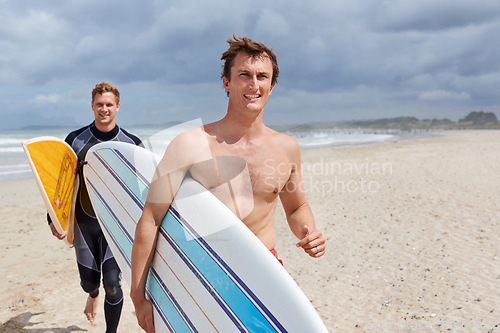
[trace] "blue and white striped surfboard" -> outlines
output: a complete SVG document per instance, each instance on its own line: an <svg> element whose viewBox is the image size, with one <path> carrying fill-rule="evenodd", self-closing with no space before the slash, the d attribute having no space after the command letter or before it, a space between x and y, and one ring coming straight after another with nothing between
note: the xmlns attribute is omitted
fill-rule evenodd
<svg viewBox="0 0 500 333"><path fill-rule="evenodd" d="M193 179L186 178L161 225L156 248L146 287L148 296L154 307L155 328L158 332L328 332L319 316L307 298L277 260L248 228L220 201ZM136 225L141 215L151 180L160 157L140 147L118 142L107 142L93 146L87 153L83 176L101 227L127 282L130 282L130 264L133 239Z"/></svg>

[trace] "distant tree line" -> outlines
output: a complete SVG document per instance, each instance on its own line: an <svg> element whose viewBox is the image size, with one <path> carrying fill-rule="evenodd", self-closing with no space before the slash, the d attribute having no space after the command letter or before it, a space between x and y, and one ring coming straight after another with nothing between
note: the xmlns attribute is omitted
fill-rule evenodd
<svg viewBox="0 0 500 333"><path fill-rule="evenodd" d="M497 117L494 113L490 112L476 111L472 111L464 118L459 120L459 123L470 122L486 123L489 122L498 122Z"/></svg>
<svg viewBox="0 0 500 333"><path fill-rule="evenodd" d="M324 129L356 129L385 131L394 130L405 131L428 130L445 130L468 129L500 129L500 123L494 113L490 112L476 111L472 111L466 117L461 119L457 123L448 119L419 119L415 117L403 117L387 118L364 120L342 121L334 122L323 122L311 123L289 126L273 127L278 131L306 132Z"/></svg>

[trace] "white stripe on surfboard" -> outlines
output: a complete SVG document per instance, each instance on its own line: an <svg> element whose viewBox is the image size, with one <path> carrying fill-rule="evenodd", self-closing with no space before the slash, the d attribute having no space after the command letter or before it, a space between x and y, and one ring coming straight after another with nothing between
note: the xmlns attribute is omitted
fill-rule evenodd
<svg viewBox="0 0 500 333"><path fill-rule="evenodd" d="M235 325L243 330L244 326L247 330L256 321L267 326L266 328L281 332L287 332L276 320L277 325L273 325L273 315L267 316L261 309L268 310L240 279L238 275L233 271L203 237L199 235L193 227L178 213L174 207L170 207L171 216L175 218L184 231L191 235L192 239L196 241L197 245L202 248L206 256L212 260L216 268L208 267L209 260L205 258L200 258L193 254L189 254L185 251L195 252L193 250L184 249L179 252L180 246L173 244L170 240L175 241L174 237L170 237L168 232L165 230L163 235L176 250L178 254L200 280L214 298L224 303L219 303L230 317L233 312L237 317ZM227 291L231 284L227 282L231 282L234 287L238 288L236 293L229 295ZM217 282L221 279L229 279L222 288L217 288ZM162 223L162 229L164 225L172 229L173 224L170 220L169 223ZM207 265L204 274L201 267L202 263ZM206 278L208 271L212 277L210 280ZM218 276L214 277L217 270L221 271ZM243 327L236 325L242 323Z"/></svg>

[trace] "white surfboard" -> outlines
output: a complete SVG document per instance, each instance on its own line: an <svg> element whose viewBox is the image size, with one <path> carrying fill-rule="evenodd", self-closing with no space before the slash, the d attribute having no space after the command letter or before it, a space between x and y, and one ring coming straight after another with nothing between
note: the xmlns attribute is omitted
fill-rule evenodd
<svg viewBox="0 0 500 333"><path fill-rule="evenodd" d="M153 305L156 332L328 332L319 316L307 298L278 261L251 231L220 201L193 179L186 178L161 225L155 253L146 286L146 292ZM136 226L146 199L150 181L160 157L140 147L118 142L106 142L92 147L87 154L84 176L93 206L104 233L126 280L130 283L130 265L132 245Z"/></svg>
<svg viewBox="0 0 500 333"><path fill-rule="evenodd" d="M144 144L145 148L158 155L162 157L165 152L165 150L169 143L177 136L182 133L193 129L198 127L202 127L203 125L201 118L196 119L178 124L157 132L150 136L142 140Z"/></svg>

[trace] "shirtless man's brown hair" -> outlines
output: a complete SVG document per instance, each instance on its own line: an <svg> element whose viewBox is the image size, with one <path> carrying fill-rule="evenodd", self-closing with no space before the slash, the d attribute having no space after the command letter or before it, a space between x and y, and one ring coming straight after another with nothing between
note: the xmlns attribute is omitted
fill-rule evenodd
<svg viewBox="0 0 500 333"><path fill-rule="evenodd" d="M279 75L279 69L276 55L273 50L261 43L253 41L246 37L239 38L233 35L233 39L228 39L227 42L230 46L222 55L220 59L224 61L223 69L221 77L225 77L230 80L230 72L233 65L234 59L241 51L255 58L259 57L266 56L270 59L273 69L273 75L271 83L273 85L276 83Z"/></svg>

